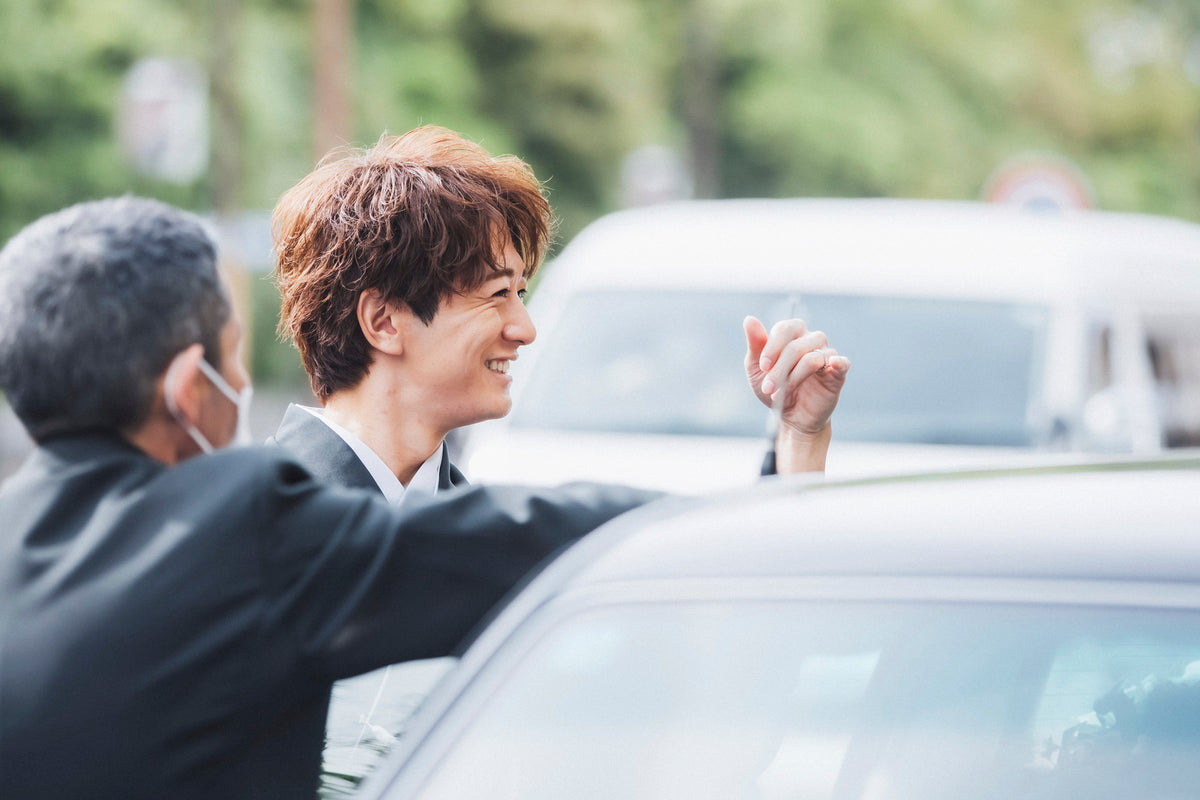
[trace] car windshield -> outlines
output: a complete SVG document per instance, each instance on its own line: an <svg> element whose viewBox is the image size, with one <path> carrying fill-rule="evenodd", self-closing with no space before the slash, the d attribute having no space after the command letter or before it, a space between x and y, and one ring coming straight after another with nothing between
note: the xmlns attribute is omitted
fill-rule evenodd
<svg viewBox="0 0 1200 800"><path fill-rule="evenodd" d="M600 291L578 294L568 301L553 335L546 337L524 394L517 399L511 419L513 427L581 431L760 437L766 429L767 412L748 389L742 367L745 345L741 319L751 313L768 323L793 314L827 333L833 346L851 358L854 372L840 399L837 415L837 439L855 441L1023 446L1037 444L1044 434L1038 409L1048 314L1044 308L1010 303L816 294L788 298L778 294L665 291Z"/></svg>
<svg viewBox="0 0 1200 800"><path fill-rule="evenodd" d="M471 797L511 797L526 800L651 800L806 799L948 800L1004 798L1150 800L1193 796L1200 777L1200 619L1195 612L1039 606L778 602L628 604L579 613L551 629L495 684L481 690L490 695L416 796L429 800Z"/></svg>

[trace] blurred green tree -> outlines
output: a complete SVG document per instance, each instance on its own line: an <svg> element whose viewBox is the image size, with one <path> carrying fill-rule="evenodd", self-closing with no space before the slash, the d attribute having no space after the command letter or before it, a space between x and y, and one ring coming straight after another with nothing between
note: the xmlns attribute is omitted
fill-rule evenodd
<svg viewBox="0 0 1200 800"><path fill-rule="evenodd" d="M151 193L185 205L197 205L203 193L203 183L192 186L154 185L136 175L123 161L114 133L115 104L124 74L142 52L152 52L160 37L181 43L178 52L186 53L190 20L181 10L146 0L96 0L92 2L35 2L19 0L0 5L0 236L6 237L36 216L77 201L127 191Z"/></svg>
<svg viewBox="0 0 1200 800"><path fill-rule="evenodd" d="M350 86L354 122L351 145L426 122L459 129L494 151L520 153L547 181L568 237L584 223L621 202L620 163L638 145L667 144L688 152L697 193L704 195L900 195L974 198L990 170L1016 152L1052 150L1073 159L1090 175L1104 207L1196 216L1200 171L1200 10L1176 0L1066 0L1052 5L1030 0L585 0L567 5L549 0L356 0ZM235 76L241 156L238 204L265 208L313 165L311 3L298 0L237 0L182 6L143 0L17 0L0 6L0 233L7 234L36 215L84 197L134 190L202 209L214 203L211 177L180 186L140 176L123 160L114 134L116 97L127 68L144 55L183 57L211 66L216 9L239 8L230 68ZM235 144L214 136L216 149Z"/></svg>

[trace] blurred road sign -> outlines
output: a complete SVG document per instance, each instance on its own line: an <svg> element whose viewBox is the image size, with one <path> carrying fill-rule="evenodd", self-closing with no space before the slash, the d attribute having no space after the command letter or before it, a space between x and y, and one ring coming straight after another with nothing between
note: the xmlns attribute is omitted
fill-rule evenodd
<svg viewBox="0 0 1200 800"><path fill-rule="evenodd" d="M625 207L641 206L687 198L692 195L693 189L692 181L684 161L676 151L664 146L646 145L636 149L626 156L621 165L621 180L622 202Z"/></svg>
<svg viewBox="0 0 1200 800"><path fill-rule="evenodd" d="M152 177L177 183L188 183L200 177L207 168L209 147L207 82L203 71L193 62L181 59L148 58L136 62L130 69L122 85L118 116L118 137L125 155L139 172Z"/></svg>
<svg viewBox="0 0 1200 800"><path fill-rule="evenodd" d="M1090 182L1078 167L1067 159L1051 154L1030 154L1016 157L1001 164L986 180L981 198L987 202L1015 204L1032 211L1054 211L1095 208L1095 201Z"/></svg>

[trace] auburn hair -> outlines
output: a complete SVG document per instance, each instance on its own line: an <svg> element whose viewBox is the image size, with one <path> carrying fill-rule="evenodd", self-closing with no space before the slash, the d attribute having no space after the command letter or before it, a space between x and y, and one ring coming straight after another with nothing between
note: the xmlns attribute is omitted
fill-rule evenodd
<svg viewBox="0 0 1200 800"><path fill-rule="evenodd" d="M273 212L272 229L276 259L276 280L282 299L279 330L296 344L314 392L323 401L335 392L357 385L371 367L371 350L359 326L356 309L362 291L376 290L387 300L404 303L426 324L432 321L442 301L452 293L475 290L501 268L504 246L510 242L524 261L526 278L533 275L546 251L552 231L552 214L539 182L526 162L512 156L492 156L478 145L443 127L423 126L400 136L386 136L368 150L336 150L325 157L314 171L283 195Z"/></svg>

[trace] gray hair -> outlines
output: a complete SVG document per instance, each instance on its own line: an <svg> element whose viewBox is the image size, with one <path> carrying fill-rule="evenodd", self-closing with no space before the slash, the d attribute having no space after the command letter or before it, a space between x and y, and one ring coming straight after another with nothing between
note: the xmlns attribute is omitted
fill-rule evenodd
<svg viewBox="0 0 1200 800"><path fill-rule="evenodd" d="M33 439L92 430L127 431L146 421L154 398L156 381L178 352L195 343L203 344L206 359L220 369L220 333L230 316L230 306L216 267L216 245L201 218L157 201L129 196L79 204L38 219L15 236L0 252L0 388Z"/></svg>

